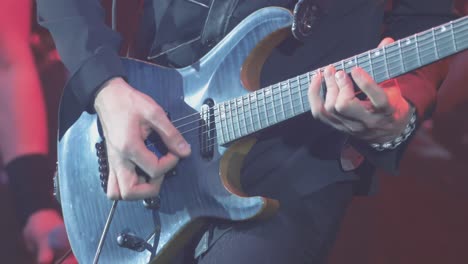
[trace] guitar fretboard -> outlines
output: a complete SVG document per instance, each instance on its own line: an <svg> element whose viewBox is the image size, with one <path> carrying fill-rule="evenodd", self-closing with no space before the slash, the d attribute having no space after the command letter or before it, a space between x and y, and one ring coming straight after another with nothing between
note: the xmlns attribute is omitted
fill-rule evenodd
<svg viewBox="0 0 468 264"><path fill-rule="evenodd" d="M322 68L295 77L228 101L220 103L214 106L218 144L223 145L304 113L310 110L307 93L311 77L324 69ZM355 67L361 67L367 72L379 83L419 68L468 48L468 16L458 19L397 41L384 47L371 50L333 64L337 70L343 70L348 73ZM322 92L326 87L322 82Z"/></svg>

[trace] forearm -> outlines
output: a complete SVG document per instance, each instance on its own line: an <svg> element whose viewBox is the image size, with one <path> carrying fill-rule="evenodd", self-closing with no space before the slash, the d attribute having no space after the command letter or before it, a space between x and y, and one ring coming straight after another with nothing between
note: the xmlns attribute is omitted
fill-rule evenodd
<svg viewBox="0 0 468 264"><path fill-rule="evenodd" d="M54 40L62 60L66 66L70 73L70 79L67 85L67 89L72 89L73 93L84 110L93 111L92 106L96 90L105 82L111 78L117 76L125 76L125 72L118 55L118 52L121 40L120 35L105 25L104 20L104 11L97 0L38 0L38 20L40 24L49 30Z"/></svg>
<svg viewBox="0 0 468 264"><path fill-rule="evenodd" d="M11 194L17 206L18 221L23 225L32 213L44 208L51 208L55 206L51 196L52 186L50 179L51 174L47 157L47 125L44 101L39 79L32 53L29 44L30 22L30 0L5 0L0 2L0 152L2 163L7 174Z"/></svg>
<svg viewBox="0 0 468 264"><path fill-rule="evenodd" d="M0 16L5 19L4 15L9 12L14 13L20 17L9 21L0 21L1 24L9 24L9 29L0 30L0 154L5 165L12 160L23 155L36 154L46 154L48 145L47 138L47 128L44 102L39 79L29 45L29 11L26 4L28 1L7 1L0 4ZM9 2L13 5L8 7L9 9L4 9Z"/></svg>

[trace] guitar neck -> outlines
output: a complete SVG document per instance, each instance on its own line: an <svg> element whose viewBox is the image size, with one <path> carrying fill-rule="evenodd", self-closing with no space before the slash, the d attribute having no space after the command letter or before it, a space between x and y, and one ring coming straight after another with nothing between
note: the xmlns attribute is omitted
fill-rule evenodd
<svg viewBox="0 0 468 264"><path fill-rule="evenodd" d="M309 111L310 107L308 100L307 93L311 77L324 69L321 68L269 86L245 95L216 105L215 110L218 139L218 144L223 145ZM468 16L461 18L402 39L381 48L377 48L343 60L333 64L337 70L343 70L348 73L355 67L361 67L367 72L379 83L396 77L464 50L468 48ZM322 82L322 93L325 94L325 86Z"/></svg>

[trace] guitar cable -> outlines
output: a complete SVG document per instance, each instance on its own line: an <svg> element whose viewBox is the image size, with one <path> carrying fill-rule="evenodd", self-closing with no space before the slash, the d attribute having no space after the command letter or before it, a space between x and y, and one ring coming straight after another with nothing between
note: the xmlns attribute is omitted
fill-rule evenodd
<svg viewBox="0 0 468 264"><path fill-rule="evenodd" d="M71 256L72 251L71 247L64 255L54 262L54 264L62 264L69 256L70 254Z"/></svg>
<svg viewBox="0 0 468 264"><path fill-rule="evenodd" d="M118 200L114 200L106 222L104 228L104 229L101 235L94 259L93 264L97 264L104 244L104 239L105 239L107 234L115 212L118 202Z"/></svg>

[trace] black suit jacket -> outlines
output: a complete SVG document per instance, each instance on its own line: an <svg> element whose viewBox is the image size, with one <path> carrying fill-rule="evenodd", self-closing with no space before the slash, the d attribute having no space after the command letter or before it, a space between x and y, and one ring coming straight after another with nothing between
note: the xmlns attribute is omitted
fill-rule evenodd
<svg viewBox="0 0 468 264"><path fill-rule="evenodd" d="M322 14L314 25L312 35L301 44L290 38L275 49L263 68L261 81L263 85L271 84L376 47L383 36L401 37L442 23L454 18L451 9L451 0L400 0L394 2L390 13L385 12L386 1L380 0L316 0ZM38 0L38 18L41 25L49 29L55 41L62 59L71 73L67 88L75 98L80 109L92 112L92 104L95 91L105 81L115 76L125 76L125 72L119 60L118 52L121 39L118 33L112 31L103 22L104 12L97 0ZM245 161L244 172L256 176L243 180L244 185L248 186L266 178L272 170L282 170L287 177L280 182L288 183L300 194L307 194L333 182L360 179L359 171L346 172L341 169L339 158L343 144L348 140L346 136L312 119L311 115L304 115L292 121L264 132ZM146 0L137 43L146 57L153 57L171 43L181 39L185 41L198 35L204 22L200 19L207 11L185 0ZM433 65L398 78L404 97L415 106L420 120L429 114L435 100L436 90L443 78L443 71ZM404 146L394 151L376 152L362 142L351 138L351 143L366 157L368 162L386 169L395 173ZM240 0L229 22L230 30L249 14L262 7L271 6L293 7L295 0ZM183 66L197 60L203 53L189 53L171 55L160 63ZM365 170L368 175L373 170Z"/></svg>

